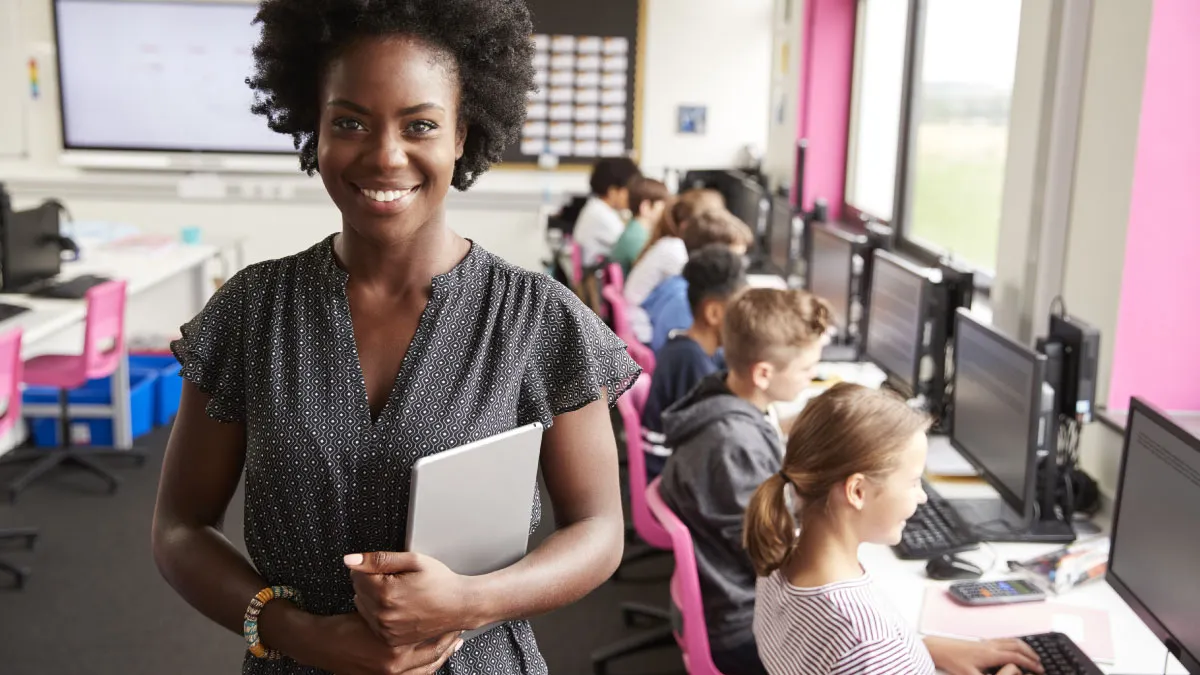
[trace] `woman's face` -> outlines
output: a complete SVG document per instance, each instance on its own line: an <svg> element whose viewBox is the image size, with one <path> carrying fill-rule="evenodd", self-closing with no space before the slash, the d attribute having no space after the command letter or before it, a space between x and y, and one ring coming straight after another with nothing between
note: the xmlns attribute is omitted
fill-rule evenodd
<svg viewBox="0 0 1200 675"><path fill-rule="evenodd" d="M458 124L459 81L451 57L419 40L400 36L362 39L352 44L330 63L321 90L317 162L324 185L348 225L365 238L380 241L408 236L427 223L443 216L443 201L451 185L455 162L462 154L465 136Z"/></svg>

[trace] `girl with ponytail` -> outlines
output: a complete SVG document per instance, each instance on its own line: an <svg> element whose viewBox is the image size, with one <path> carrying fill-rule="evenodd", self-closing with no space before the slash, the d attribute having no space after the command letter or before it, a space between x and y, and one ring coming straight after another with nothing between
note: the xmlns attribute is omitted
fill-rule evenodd
<svg viewBox="0 0 1200 675"><path fill-rule="evenodd" d="M935 666L953 675L978 675L987 668L1004 666L1003 675L1042 671L1033 650L1018 640L970 642L933 638L922 640L872 589L870 576L858 562L858 549L862 543L898 544L906 521L926 498L921 486L930 419L890 393L843 382L810 401L796 421L788 442L782 469L759 487L748 504L744 526L745 547L758 576L753 628L761 660L771 675L846 673L916 673L933 675Z"/></svg>

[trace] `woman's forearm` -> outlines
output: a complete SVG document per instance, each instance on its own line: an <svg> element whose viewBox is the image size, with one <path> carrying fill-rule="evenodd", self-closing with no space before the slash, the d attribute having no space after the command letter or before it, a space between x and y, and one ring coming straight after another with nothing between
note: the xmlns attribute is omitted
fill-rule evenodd
<svg viewBox="0 0 1200 675"><path fill-rule="evenodd" d="M152 543L156 564L165 579L185 601L209 619L238 635L242 635L245 612L252 597L267 585L243 554L235 548L220 531L212 527L194 527L182 525L159 526L156 522ZM259 630L262 643L296 658L296 645L302 645L304 628L311 617L286 600L267 603L259 617Z"/></svg>
<svg viewBox="0 0 1200 675"><path fill-rule="evenodd" d="M473 627L480 627L497 621L527 618L565 606L582 598L609 578L620 562L623 550L624 525L617 517L593 517L575 522L557 531L518 563L497 572L472 578L469 603L475 614L471 618Z"/></svg>

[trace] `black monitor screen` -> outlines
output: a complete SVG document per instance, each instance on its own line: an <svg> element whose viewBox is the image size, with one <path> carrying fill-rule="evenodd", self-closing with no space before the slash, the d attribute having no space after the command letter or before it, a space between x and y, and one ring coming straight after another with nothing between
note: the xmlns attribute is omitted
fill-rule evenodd
<svg viewBox="0 0 1200 675"><path fill-rule="evenodd" d="M15 292L24 287L56 276L60 271L61 249L58 240L59 230L58 209L51 204L34 209L10 213L4 224L0 248L3 252L3 287L6 292Z"/></svg>
<svg viewBox="0 0 1200 675"><path fill-rule="evenodd" d="M764 193L762 188L756 181L744 176L734 176L730 183L727 198L727 209L744 222L754 233L757 238L762 236L760 218Z"/></svg>
<svg viewBox="0 0 1200 675"><path fill-rule="evenodd" d="M810 269L811 292L829 302L833 310L833 322L840 333L845 333L848 324L853 262L853 243L822 227L814 227L811 236Z"/></svg>
<svg viewBox="0 0 1200 675"><path fill-rule="evenodd" d="M869 304L870 312L865 345L865 356L911 389L916 385L920 364L920 347L923 341L924 315L925 309L923 302L927 278L919 269L884 251L875 250Z"/></svg>
<svg viewBox="0 0 1200 675"><path fill-rule="evenodd" d="M1189 672L1200 674L1200 586L1193 581L1200 558L1200 539L1194 535L1200 508L1200 440L1136 397L1132 402L1126 430L1122 464L1114 510L1108 580L1160 639L1170 643Z"/></svg>
<svg viewBox="0 0 1200 675"><path fill-rule="evenodd" d="M979 322L963 309L958 311L954 347L954 380L951 437L953 444L983 475L989 483L1018 514L1027 515L1035 479L1036 464L1031 453L1035 454L1045 357L1011 340L996 330Z"/></svg>
<svg viewBox="0 0 1200 675"><path fill-rule="evenodd" d="M792 229L793 219L792 209L787 197L777 196L772 199L770 224L767 239L768 253L772 265L779 274L790 274L793 268L791 251L793 238L793 233Z"/></svg>

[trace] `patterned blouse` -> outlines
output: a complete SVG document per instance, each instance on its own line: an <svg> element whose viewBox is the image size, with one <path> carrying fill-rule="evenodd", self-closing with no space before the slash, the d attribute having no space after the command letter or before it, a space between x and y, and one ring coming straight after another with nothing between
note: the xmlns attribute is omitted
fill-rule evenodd
<svg viewBox="0 0 1200 675"><path fill-rule="evenodd" d="M211 397L206 412L216 420L245 424L245 540L252 563L269 584L293 585L301 592L305 610L324 615L354 612L352 583L341 557L350 552L404 549L411 466L418 459L539 420L549 428L554 417L583 407L605 394L611 406L641 372L627 354L624 344L565 287L544 275L517 268L474 244L457 267L432 279L432 291L391 392L376 420L372 418L356 347L346 289L348 274L335 261L332 235L301 254L248 266L223 285L171 346L186 378ZM439 672L443 675L534 675L548 672L528 622L512 620L468 641ZM246 655L243 674L273 675L321 672L288 660L266 661ZM542 515L534 485L533 531Z"/></svg>

